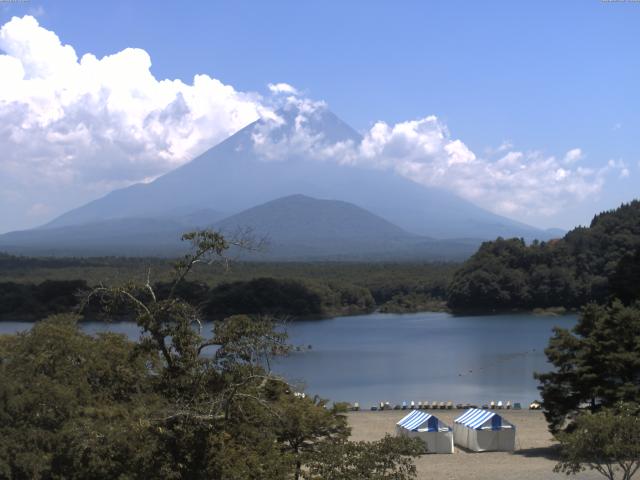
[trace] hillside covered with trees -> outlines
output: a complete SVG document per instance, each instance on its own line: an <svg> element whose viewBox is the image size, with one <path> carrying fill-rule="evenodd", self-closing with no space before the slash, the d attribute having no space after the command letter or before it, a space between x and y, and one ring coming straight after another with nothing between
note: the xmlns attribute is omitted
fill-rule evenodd
<svg viewBox="0 0 640 480"><path fill-rule="evenodd" d="M455 311L492 311L557 307L578 308L590 302L604 302L613 296L627 298L633 297L634 293L628 291L635 277L637 286L640 255L640 201L636 200L611 211L604 212L594 217L589 227L579 227L566 234L564 238L545 242L534 242L527 246L523 239L501 239L484 243L477 252L455 273L448 292L448 306Z"/></svg>

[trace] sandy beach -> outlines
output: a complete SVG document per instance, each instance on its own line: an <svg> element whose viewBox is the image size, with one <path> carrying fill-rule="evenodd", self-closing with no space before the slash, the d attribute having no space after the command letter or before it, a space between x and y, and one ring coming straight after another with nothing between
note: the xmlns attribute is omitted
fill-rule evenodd
<svg viewBox="0 0 640 480"><path fill-rule="evenodd" d="M419 479L437 479L458 480L467 479L490 480L507 479L522 480L576 478L583 479L602 478L596 473L588 471L573 477L568 477L564 474L554 473L553 469L556 463L555 448L556 443L549 432L543 414L538 411L524 411L503 410L499 413L517 427L516 451L512 453L504 452L487 452L477 453L463 450L456 446L455 454L429 454L421 456L416 462ZM360 412L352 412L348 414L353 440L374 440L383 437L385 433L395 434L395 425L408 411L366 411ZM430 411L450 426L453 420L461 414L462 410L436 410Z"/></svg>

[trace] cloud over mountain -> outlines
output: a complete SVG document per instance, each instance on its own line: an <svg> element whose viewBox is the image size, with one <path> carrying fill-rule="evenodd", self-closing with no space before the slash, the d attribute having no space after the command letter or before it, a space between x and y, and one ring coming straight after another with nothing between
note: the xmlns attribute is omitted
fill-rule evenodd
<svg viewBox="0 0 640 480"><path fill-rule="evenodd" d="M379 120L358 141L334 142L307 129L308 119L327 105L304 97L296 88L284 82L268 84L269 97L239 90L205 74L194 75L192 83L155 77L150 70L152 63L147 51L133 47L99 58L89 53L79 57L72 46L64 44L55 33L39 25L35 17L14 18L0 28L0 86L0 215L4 220L0 230L30 226L120 186L152 179L186 162L258 118L270 120L253 137L254 146L268 162L293 155L391 170L422 184L446 188L494 211L515 215L535 213L552 214L564 205L600 192L608 174L614 169L624 176L630 173L622 161L611 162L598 169L580 167L583 152L578 147L559 157L501 147L485 157L471 151L463 141L452 136L447 127L435 116L391 124ZM290 118L275 114L275 108L295 105L297 114Z"/></svg>
<svg viewBox="0 0 640 480"><path fill-rule="evenodd" d="M578 162L584 157L580 148L569 150L561 159L536 151L518 151L508 144L483 157L478 157L462 140L452 137L446 125L433 115L416 120L401 122L391 125L383 121L376 122L364 135L360 143L350 141L331 143L306 128L310 118L327 105L293 97L287 100L297 111L292 127L284 130L282 118L266 122L261 135L255 139L255 148L267 159L279 159L285 151L314 157L319 160L333 159L339 162L392 170L423 185L446 188L461 196L495 212L508 215L552 215L572 202L584 200L602 189L607 175L612 171L619 171L623 177L630 173L623 161L610 161L598 169L581 167Z"/></svg>
<svg viewBox="0 0 640 480"><path fill-rule="evenodd" d="M90 53L79 58L72 46L63 44L55 33L40 26L34 17L12 18L0 30L0 67L0 148L3 153L0 163L0 191L14 191L19 198L23 186L38 184L40 188L85 188L99 195L117 186L154 177L183 163L268 112L257 94L240 92L207 75L196 75L190 85L178 80L158 80L150 73L151 59L143 49L130 48L99 59Z"/></svg>

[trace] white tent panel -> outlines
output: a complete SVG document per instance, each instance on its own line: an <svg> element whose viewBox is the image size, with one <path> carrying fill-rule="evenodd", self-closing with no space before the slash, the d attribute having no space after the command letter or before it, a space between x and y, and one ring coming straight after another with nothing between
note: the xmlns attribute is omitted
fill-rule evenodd
<svg viewBox="0 0 640 480"><path fill-rule="evenodd" d="M478 409L470 409L454 421L454 426L453 430L455 443L461 446L477 452L486 451L511 451L515 450L515 438L516 430L514 426L505 420L499 415L494 412Z"/></svg>
<svg viewBox="0 0 640 480"><path fill-rule="evenodd" d="M453 433L451 428L447 426L434 416L425 412L413 411L399 421L396 426L397 435L403 435L412 438L420 438L426 445L427 453L454 453Z"/></svg>

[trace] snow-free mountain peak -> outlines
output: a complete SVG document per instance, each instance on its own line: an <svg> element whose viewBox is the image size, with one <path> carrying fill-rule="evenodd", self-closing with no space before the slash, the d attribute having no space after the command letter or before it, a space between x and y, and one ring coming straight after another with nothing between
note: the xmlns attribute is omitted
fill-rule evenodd
<svg viewBox="0 0 640 480"><path fill-rule="evenodd" d="M310 197L344 202L355 205L410 234L442 239L453 238L492 239L498 236L546 239L550 236L546 232L489 212L447 191L418 184L391 171L355 165L343 165L331 158L331 147L338 143L358 145L362 138L359 134L322 105L291 104L278 112L275 118L257 120L188 163L147 184L139 184L118 190L63 215L39 230L43 235L48 229L69 226L79 227L83 225L128 218L157 219L166 216L166 212L182 212L182 216L195 215L197 211L209 210L232 215L283 197L300 194ZM345 224L338 228L351 228Z"/></svg>

